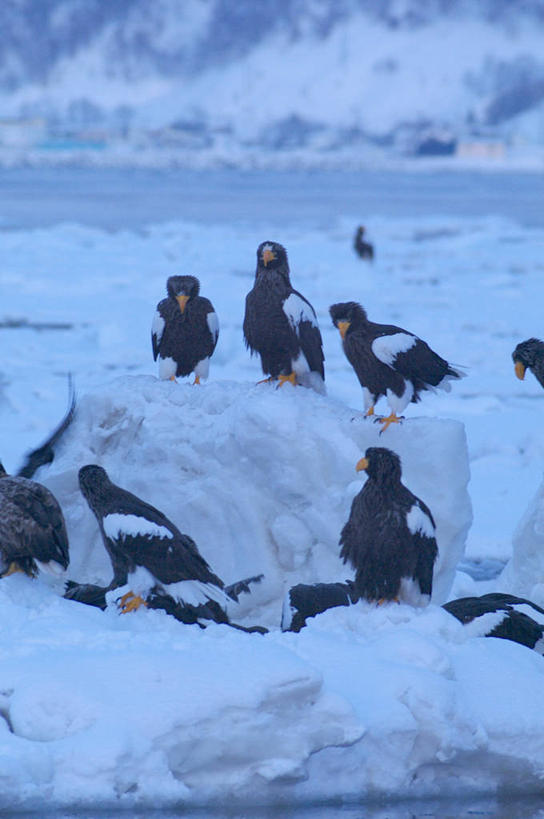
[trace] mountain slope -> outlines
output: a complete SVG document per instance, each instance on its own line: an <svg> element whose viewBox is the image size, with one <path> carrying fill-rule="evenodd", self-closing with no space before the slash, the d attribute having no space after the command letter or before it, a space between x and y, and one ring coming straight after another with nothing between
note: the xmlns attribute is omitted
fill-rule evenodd
<svg viewBox="0 0 544 819"><path fill-rule="evenodd" d="M377 6L369 0L265 0L261 2L217 0L160 0L151 4L143 0L120 0L107 4L94 0L11 0L0 8L0 99L5 117L45 117L49 133L65 129L99 128L111 134L174 127L174 137L196 140L200 147L228 139L239 145L257 145L271 150L311 146L329 150L338 146L368 142L405 147L417 135L445 126L456 137L477 134L544 142L544 60L541 47L544 24L544 8L540 2L481 2L473 5L465 0L387 0Z"/></svg>

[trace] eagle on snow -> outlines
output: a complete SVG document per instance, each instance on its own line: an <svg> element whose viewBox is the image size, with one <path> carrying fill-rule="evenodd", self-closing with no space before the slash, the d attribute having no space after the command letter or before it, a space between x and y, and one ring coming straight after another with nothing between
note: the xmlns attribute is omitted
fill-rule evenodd
<svg viewBox="0 0 544 819"><path fill-rule="evenodd" d="M289 265L285 248L279 243L267 241L260 244L257 250L257 266L254 286L247 296L243 329L246 346L254 353L259 353L263 373L269 376L269 380L278 380L280 386L287 382L310 387L324 394L324 358L322 340L315 312L311 304L291 286Z"/></svg>
<svg viewBox="0 0 544 819"><path fill-rule="evenodd" d="M363 390L365 408L367 417L374 414L374 406L381 396L386 396L391 411L389 417L376 419L383 423L382 432L392 423L399 422L399 416L410 402L417 403L423 391L438 388L450 391L450 380L464 377L464 373L453 368L449 363L430 348L427 343L412 333L397 326L370 322L363 307L355 302L333 304L329 309L333 324L339 329L345 354L355 371Z"/></svg>
<svg viewBox="0 0 544 819"><path fill-rule="evenodd" d="M370 447L356 466L357 471L366 470L368 477L362 489L353 500L349 518L342 530L340 539L341 551L339 556L355 570L355 587L363 599L380 602L399 600L415 606L424 606L431 600L433 568L438 552L435 535L435 523L429 507L401 483L401 462L399 456L388 448Z"/></svg>
<svg viewBox="0 0 544 819"><path fill-rule="evenodd" d="M212 304L208 299L199 295L200 287L199 281L194 275L170 276L167 281L167 298L162 300L157 306L152 325L152 345L154 361L159 360L159 378L165 380L174 380L180 376L187 376L194 372L195 378L193 383L199 384L201 378L207 379L209 370L209 360L216 346L219 333L219 321Z"/></svg>
<svg viewBox="0 0 544 819"><path fill-rule="evenodd" d="M6 576L18 572L22 572L32 577L36 575L39 569L58 576L69 564L69 545L64 518L59 504L54 496L46 487L32 480L22 477L9 476L0 462L0 576Z"/></svg>
<svg viewBox="0 0 544 819"><path fill-rule="evenodd" d="M79 470L79 482L81 490L97 520L104 545L111 559L114 575L110 588L127 589L120 599L121 610L124 614L146 604L146 600L156 594L167 594L183 606L187 614L186 622L197 622L201 618L223 623L230 622L224 608L228 600L222 580L213 573L190 536L184 534L159 510L111 481L103 468L96 465L86 465Z"/></svg>

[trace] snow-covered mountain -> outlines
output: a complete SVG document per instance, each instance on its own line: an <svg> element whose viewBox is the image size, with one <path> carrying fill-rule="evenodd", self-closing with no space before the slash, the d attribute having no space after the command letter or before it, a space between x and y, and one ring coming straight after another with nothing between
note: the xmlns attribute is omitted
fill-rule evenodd
<svg viewBox="0 0 544 819"><path fill-rule="evenodd" d="M544 58L542 54L544 7L539 0L384 0L378 4L369 0L201 0L117 0L112 4L95 0L13 0L0 6L0 103L4 118L42 121L44 134L97 134L138 139L151 133L155 143L203 149L226 144L274 151L307 147L331 153L341 147L376 146L413 150L430 138L448 145L456 140L485 136L515 142L544 143ZM0 127L0 143L6 143L6 127Z"/></svg>

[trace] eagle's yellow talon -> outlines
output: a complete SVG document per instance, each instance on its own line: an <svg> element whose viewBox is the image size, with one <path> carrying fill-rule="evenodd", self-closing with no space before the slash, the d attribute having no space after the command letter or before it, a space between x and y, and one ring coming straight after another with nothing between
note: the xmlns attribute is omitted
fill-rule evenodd
<svg viewBox="0 0 544 819"><path fill-rule="evenodd" d="M8 567L6 571L2 574L2 577L7 577L13 574L17 573L21 573L25 574L24 570L19 567L16 562L11 562Z"/></svg>
<svg viewBox="0 0 544 819"><path fill-rule="evenodd" d="M402 423L402 417L398 417L393 411L389 416L378 419L379 423L383 424L381 431L380 429L380 435L393 423Z"/></svg>
<svg viewBox="0 0 544 819"><path fill-rule="evenodd" d="M287 382L290 382L294 387L296 384L296 375L293 371L288 375L284 375L280 374L278 377L279 385L278 383L278 388L282 386Z"/></svg>
<svg viewBox="0 0 544 819"><path fill-rule="evenodd" d="M120 598L119 603L119 607L122 613L126 613L137 610L141 605L147 607L147 603L138 595L134 595L133 591L129 591Z"/></svg>

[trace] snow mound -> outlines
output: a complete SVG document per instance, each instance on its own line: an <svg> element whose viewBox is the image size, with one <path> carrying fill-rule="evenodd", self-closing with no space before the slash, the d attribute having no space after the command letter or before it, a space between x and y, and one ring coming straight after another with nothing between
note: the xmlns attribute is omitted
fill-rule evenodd
<svg viewBox="0 0 544 819"><path fill-rule="evenodd" d="M506 565L497 583L501 590L525 597L542 606L544 605L544 480L529 504L514 533L512 556Z"/></svg>
<svg viewBox="0 0 544 819"><path fill-rule="evenodd" d="M270 625L268 635L248 634L212 623L205 630L181 624L161 610L143 610L124 616L112 608L103 611L60 598L54 580L13 575L0 581L0 809L48 804L111 809L235 803L299 803L390 795L413 797L538 787L544 772L543 659L520 644L478 637L435 603L422 610L395 604L378 607L363 602L314 617L299 635L279 630L283 591L295 582L332 581L348 574L338 559L338 535L360 483L354 467L366 446L385 443L401 454L406 484L430 506L437 520L440 555L435 586L437 600L446 597L472 515L467 492L468 467L463 425L456 422L415 418L389 430L380 438L377 426L346 406L306 389L221 382L195 388L143 376L121 378L81 399L76 418L46 480L65 510L72 547L71 576L83 581L108 581L112 572L94 520L79 491L76 472L83 463L101 462L115 480L158 506L195 539L205 557L226 582L262 571L266 577L231 613L235 619Z"/></svg>
<svg viewBox="0 0 544 819"><path fill-rule="evenodd" d="M440 603L446 600L472 517L467 488L469 473L464 427L459 422L431 419L411 419L379 436L379 426L345 406L301 388L217 382L201 387L161 382L152 377L128 375L83 397L64 449L44 479L63 504L71 545L70 577L81 582L107 583L111 578L111 567L95 521L78 489L77 471L88 462L105 466L112 480L164 511L181 530L194 538L203 556L227 584L252 574L264 573L264 581L231 612L237 616L259 604L268 608L255 612L270 626L278 626L285 589L296 582L336 581L352 577L352 570L339 560L339 534L349 514L351 500L364 482L356 476L355 465L368 446L386 445L400 453L405 484L429 506L436 520L439 555L435 572L433 600Z"/></svg>

